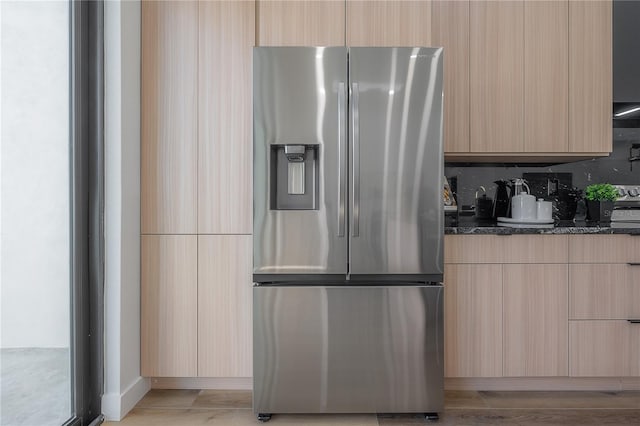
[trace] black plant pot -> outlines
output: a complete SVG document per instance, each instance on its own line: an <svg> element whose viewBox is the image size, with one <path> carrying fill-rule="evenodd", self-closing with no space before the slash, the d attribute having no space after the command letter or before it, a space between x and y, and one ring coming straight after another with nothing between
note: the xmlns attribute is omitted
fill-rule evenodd
<svg viewBox="0 0 640 426"><path fill-rule="evenodd" d="M614 206L614 201L596 201L586 200L587 206L587 220L591 221L604 222L611 222L611 216Z"/></svg>

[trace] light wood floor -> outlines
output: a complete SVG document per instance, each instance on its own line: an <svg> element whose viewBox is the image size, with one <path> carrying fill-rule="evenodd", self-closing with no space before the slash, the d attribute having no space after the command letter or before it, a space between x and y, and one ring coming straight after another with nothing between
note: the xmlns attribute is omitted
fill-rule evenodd
<svg viewBox="0 0 640 426"><path fill-rule="evenodd" d="M423 424L440 425L510 425L518 426L543 425L640 425L640 392L492 392L445 391L445 411L440 414L440 422L426 422L423 418L410 415L391 416L368 414L344 415L275 415L265 426L287 425L310 426L333 425L362 426L415 425ZM177 390L151 390L122 422L106 422L105 425L152 426L227 425L231 426L260 425L251 409L251 391Z"/></svg>

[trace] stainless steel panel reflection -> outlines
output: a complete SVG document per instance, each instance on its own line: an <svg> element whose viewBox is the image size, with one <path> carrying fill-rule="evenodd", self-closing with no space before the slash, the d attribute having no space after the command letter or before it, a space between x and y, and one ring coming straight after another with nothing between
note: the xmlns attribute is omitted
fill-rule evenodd
<svg viewBox="0 0 640 426"><path fill-rule="evenodd" d="M280 287L254 286L254 411L263 413L382 412L436 412L443 410L443 286L341 287Z"/></svg>
<svg viewBox="0 0 640 426"><path fill-rule="evenodd" d="M340 226L340 219L344 213L344 200L341 207L339 176L345 176L347 166L339 164L346 159L346 144L339 144L339 137L346 138L343 115L346 105L339 105L346 97L338 92L345 87L347 75L346 48L269 47L265 48L254 48L254 273L304 274L347 273L347 238L339 235L344 233L344 225ZM319 169L318 177L319 197L317 210L284 210L270 209L270 171L271 145L317 145Z"/></svg>
<svg viewBox="0 0 640 426"><path fill-rule="evenodd" d="M357 136L360 141L352 141L351 169L353 190L351 194L351 205L354 212L352 223L358 220L358 234L350 240L350 274L443 274L443 248L444 218L442 202L443 173L442 122L442 48L349 48L349 76L352 92L358 99L357 105L352 105L353 125L359 127L349 132L352 139ZM359 215L355 219L355 207Z"/></svg>

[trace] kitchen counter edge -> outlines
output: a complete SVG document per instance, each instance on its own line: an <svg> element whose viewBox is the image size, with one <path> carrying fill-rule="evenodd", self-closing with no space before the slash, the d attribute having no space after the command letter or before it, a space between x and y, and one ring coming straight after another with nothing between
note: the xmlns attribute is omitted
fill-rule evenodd
<svg viewBox="0 0 640 426"><path fill-rule="evenodd" d="M445 235L470 235L487 234L492 235L531 234L619 234L640 235L640 228L608 227L610 226L559 226L551 228L540 228L530 227L514 228L498 226L453 226L449 227L445 227Z"/></svg>

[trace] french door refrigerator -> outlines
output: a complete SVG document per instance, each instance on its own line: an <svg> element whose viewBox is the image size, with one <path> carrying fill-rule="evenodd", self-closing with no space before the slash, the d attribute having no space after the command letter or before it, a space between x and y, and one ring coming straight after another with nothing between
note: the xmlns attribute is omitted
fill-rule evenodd
<svg viewBox="0 0 640 426"><path fill-rule="evenodd" d="M325 413L406 412L435 413L443 409L443 246L442 49L415 47L255 47L254 52L254 270L254 410L261 420L268 420L272 413Z"/></svg>

